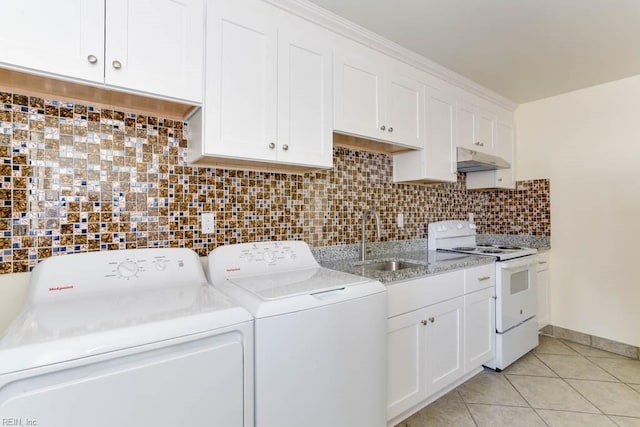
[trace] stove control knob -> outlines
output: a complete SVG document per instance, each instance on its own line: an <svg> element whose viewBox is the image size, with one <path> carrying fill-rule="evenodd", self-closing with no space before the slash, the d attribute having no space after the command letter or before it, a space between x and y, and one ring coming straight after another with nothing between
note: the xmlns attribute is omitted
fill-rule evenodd
<svg viewBox="0 0 640 427"><path fill-rule="evenodd" d="M134 276L138 273L139 268L136 262L131 260L126 260L122 262L117 266L117 272L120 277L129 278Z"/></svg>
<svg viewBox="0 0 640 427"><path fill-rule="evenodd" d="M274 256L271 252L265 251L263 255L263 259L268 263L272 263L274 260Z"/></svg>
<svg viewBox="0 0 640 427"><path fill-rule="evenodd" d="M463 227L463 225L464 224L461 223L457 224L457 228L460 229L464 228Z"/></svg>
<svg viewBox="0 0 640 427"><path fill-rule="evenodd" d="M449 229L445 226L443 226L442 229L442 231L446 231Z"/></svg>

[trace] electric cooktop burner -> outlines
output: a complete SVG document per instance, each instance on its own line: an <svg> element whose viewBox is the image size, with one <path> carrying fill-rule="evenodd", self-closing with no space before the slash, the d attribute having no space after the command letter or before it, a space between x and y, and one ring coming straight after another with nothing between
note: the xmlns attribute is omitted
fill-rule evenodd
<svg viewBox="0 0 640 427"><path fill-rule="evenodd" d="M537 249L519 246L507 242L500 243L496 242L492 243L486 241L481 243L476 242L477 228L475 224L471 222L458 220L450 220L431 223L428 226L428 248L443 251L465 253L471 255L478 255L491 256L495 258L499 261L503 261L537 254Z"/></svg>

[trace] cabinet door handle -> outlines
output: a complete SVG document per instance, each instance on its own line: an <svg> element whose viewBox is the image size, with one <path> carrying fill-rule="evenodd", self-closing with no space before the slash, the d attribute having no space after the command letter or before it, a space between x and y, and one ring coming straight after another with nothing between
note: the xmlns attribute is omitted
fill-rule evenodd
<svg viewBox="0 0 640 427"><path fill-rule="evenodd" d="M380 126L380 130L385 131L386 130L386 126L385 125L381 125L383 126Z"/></svg>
<svg viewBox="0 0 640 427"><path fill-rule="evenodd" d="M490 276L482 276L484 277L480 277L479 276L478 281L485 281L490 279L492 277Z"/></svg>
<svg viewBox="0 0 640 427"><path fill-rule="evenodd" d="M112 63L113 68L116 69L121 69L122 67L122 63L120 61L116 60L115 59Z"/></svg>
<svg viewBox="0 0 640 427"><path fill-rule="evenodd" d="M495 295L491 297L495 300L497 300L497 296Z"/></svg>
<svg viewBox="0 0 640 427"><path fill-rule="evenodd" d="M479 142L481 141L477 141L473 144L477 146L482 146L480 147L484 146L484 143Z"/></svg>
<svg viewBox="0 0 640 427"><path fill-rule="evenodd" d="M393 131L393 127L389 127L388 132L392 133Z"/></svg>
<svg viewBox="0 0 640 427"><path fill-rule="evenodd" d="M282 150L287 151L289 147L287 146L289 145L285 144L282 146Z"/></svg>
<svg viewBox="0 0 640 427"><path fill-rule="evenodd" d="M274 142L270 142L268 146L270 149L274 149L275 148L275 144Z"/></svg>
<svg viewBox="0 0 640 427"><path fill-rule="evenodd" d="M426 326L427 324L427 320L422 320L421 323L422 325Z"/></svg>
<svg viewBox="0 0 640 427"><path fill-rule="evenodd" d="M430 323L434 323L435 322L435 318L433 317L431 317L428 319Z"/></svg>
<svg viewBox="0 0 640 427"><path fill-rule="evenodd" d="M97 63L98 59L95 55L88 55L87 59L89 63L93 64Z"/></svg>
<svg viewBox="0 0 640 427"><path fill-rule="evenodd" d="M545 261L539 261L538 264L543 265L548 263Z"/></svg>
<svg viewBox="0 0 640 427"><path fill-rule="evenodd" d="M497 182L498 180L498 182L502 182L503 179L502 178L498 178Z"/></svg>

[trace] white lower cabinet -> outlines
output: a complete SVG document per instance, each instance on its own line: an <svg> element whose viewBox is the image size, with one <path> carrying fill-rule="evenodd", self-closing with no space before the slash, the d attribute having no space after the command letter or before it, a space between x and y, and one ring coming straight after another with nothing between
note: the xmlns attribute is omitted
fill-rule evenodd
<svg viewBox="0 0 640 427"><path fill-rule="evenodd" d="M388 345L387 358L388 367L387 372L388 382L387 387L388 419L402 413L425 399L428 395L426 388L427 379L426 374L426 329L423 323L427 318L426 309L421 309L389 319L387 341Z"/></svg>
<svg viewBox="0 0 640 427"><path fill-rule="evenodd" d="M420 278L390 285L388 289L388 311L391 316L388 320L388 365L387 376L388 380L387 419L391 420L401 415L407 415L409 410L416 408L432 396L454 383L468 373L494 357L495 318L494 313L495 277L493 264L483 266Z"/></svg>
<svg viewBox="0 0 640 427"><path fill-rule="evenodd" d="M550 324L550 287L549 264L549 252L544 252L537 255L537 284L538 299L537 310L538 328L540 329Z"/></svg>
<svg viewBox="0 0 640 427"><path fill-rule="evenodd" d="M465 373L469 372L492 359L495 353L495 287L490 287L464 296L465 323L464 332L464 355Z"/></svg>
<svg viewBox="0 0 640 427"><path fill-rule="evenodd" d="M392 418L417 404L464 374L463 352L462 354L463 338L464 299L461 297L388 319L388 418Z"/></svg>
<svg viewBox="0 0 640 427"><path fill-rule="evenodd" d="M426 374L427 381L426 388L428 395L435 393L461 377L464 373L463 348L464 298L460 297L431 306L426 309L427 321L425 328L426 332L425 346Z"/></svg>

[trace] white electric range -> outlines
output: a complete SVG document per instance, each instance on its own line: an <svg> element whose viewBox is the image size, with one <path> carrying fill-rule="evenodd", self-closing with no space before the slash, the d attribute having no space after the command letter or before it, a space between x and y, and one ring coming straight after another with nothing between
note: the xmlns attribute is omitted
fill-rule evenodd
<svg viewBox="0 0 640 427"><path fill-rule="evenodd" d="M495 257L496 261L496 304L495 308L496 318L496 353L494 359L485 366L499 371L505 368L538 345L538 335L536 315L537 310L536 269L536 259L537 249L517 246L481 244L476 244L476 224L466 221L449 220L432 223L428 225L428 243L430 249L442 251Z"/></svg>

